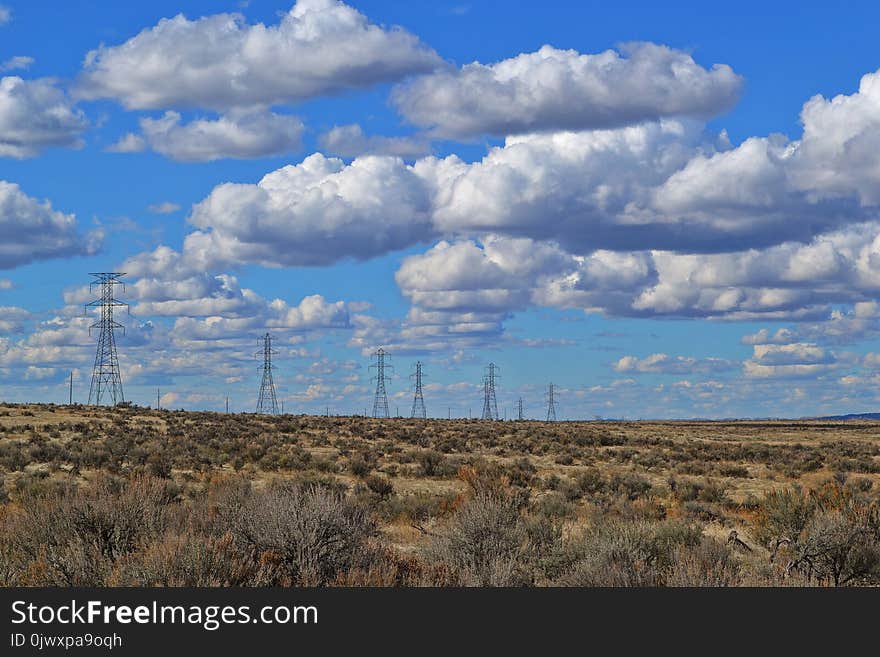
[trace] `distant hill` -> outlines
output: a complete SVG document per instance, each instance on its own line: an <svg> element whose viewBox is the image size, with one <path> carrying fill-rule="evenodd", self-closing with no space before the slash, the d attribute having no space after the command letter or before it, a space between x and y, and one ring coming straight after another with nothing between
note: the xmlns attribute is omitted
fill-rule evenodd
<svg viewBox="0 0 880 657"><path fill-rule="evenodd" d="M803 419L824 420L880 420L880 413L860 413L856 414L851 414L831 416L824 416L812 418L805 418Z"/></svg>

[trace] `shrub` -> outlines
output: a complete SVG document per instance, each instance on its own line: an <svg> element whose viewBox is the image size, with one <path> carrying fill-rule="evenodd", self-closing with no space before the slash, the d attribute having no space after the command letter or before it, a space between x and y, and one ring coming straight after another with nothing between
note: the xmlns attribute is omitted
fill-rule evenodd
<svg viewBox="0 0 880 657"><path fill-rule="evenodd" d="M136 476L125 483L104 477L89 489L78 491L53 491L44 495L27 494L21 501L21 512L10 519L6 539L17 563L19 584L54 586L98 586L105 583L117 561L140 548L149 537L163 532L168 525L169 508L176 496L176 491L165 482L150 477Z"/></svg>
<svg viewBox="0 0 880 657"><path fill-rule="evenodd" d="M829 582L836 586L852 584L880 584L880 511L877 506L862 508L852 506L822 510L815 514L806 525L802 538L795 547L796 555L788 568L806 568L808 577L814 575L820 580Z"/></svg>
<svg viewBox="0 0 880 657"><path fill-rule="evenodd" d="M158 478L167 479L171 478L172 466L171 460L165 452L153 452L147 459L150 474Z"/></svg>
<svg viewBox="0 0 880 657"><path fill-rule="evenodd" d="M361 455L353 456L349 461L349 468L352 474L358 477L366 477L371 472L372 467L368 461Z"/></svg>
<svg viewBox="0 0 880 657"><path fill-rule="evenodd" d="M675 550L666 582L667 586L686 587L711 587L736 586L742 583L741 568L728 546L705 536L700 542L693 546L681 546Z"/></svg>
<svg viewBox="0 0 880 657"><path fill-rule="evenodd" d="M226 534L218 538L190 531L178 534L170 533L148 544L144 549L125 558L109 584L116 586L214 587L225 586L241 586L249 583L249 571L233 548L231 534Z"/></svg>
<svg viewBox="0 0 880 657"><path fill-rule="evenodd" d="M745 466L732 465L728 466L723 466L719 468L719 473L723 476L735 478L749 478L750 476L749 470Z"/></svg>
<svg viewBox="0 0 880 657"><path fill-rule="evenodd" d="M340 492L318 484L281 483L272 485L265 492L249 494L239 508L224 507L220 512L238 545L249 553L250 557L260 570L257 580L262 583L313 586L321 586L332 582L341 572L366 559L369 554L369 539L376 534L376 529L365 508L345 498Z"/></svg>
<svg viewBox="0 0 880 657"><path fill-rule="evenodd" d="M650 482L644 478L634 473L613 474L610 483L610 488L617 493L626 496L629 500L634 500L645 495L650 491L652 487Z"/></svg>
<svg viewBox="0 0 880 657"><path fill-rule="evenodd" d="M510 586L528 584L531 577L525 566L529 559L528 531L522 513L524 500L519 491L502 481L485 478L472 471L465 471L462 475L472 488L472 497L463 503L452 516L446 532L434 537L426 553L428 560L445 565L456 575L459 584L469 586Z"/></svg>
<svg viewBox="0 0 880 657"><path fill-rule="evenodd" d="M720 504L728 501L727 492L727 486L723 483L717 482L710 479L702 486L697 495L697 500L704 502Z"/></svg>
<svg viewBox="0 0 880 657"><path fill-rule="evenodd" d="M531 485L535 477L537 469L527 458L523 457L516 460L515 463L509 466L504 469L505 474L512 485L523 487L527 487Z"/></svg>
<svg viewBox="0 0 880 657"><path fill-rule="evenodd" d="M423 475L427 477L432 477L437 475L440 468L443 463L445 457L440 453L433 450L419 451L416 458L422 470Z"/></svg>
<svg viewBox="0 0 880 657"><path fill-rule="evenodd" d="M365 482L368 488L379 496L383 498L390 496L395 491L392 482L387 478L376 475L370 475L366 478Z"/></svg>
<svg viewBox="0 0 880 657"><path fill-rule="evenodd" d="M601 493L605 490L607 483L603 478L600 472L594 468L590 468L579 474L577 478L577 485L585 496L593 496Z"/></svg>
<svg viewBox="0 0 880 657"><path fill-rule="evenodd" d="M756 535L773 549L771 560L781 553L788 558L784 573L801 572L809 582L813 578L836 586L880 583L880 503L869 500L854 486L845 485L842 477L807 495L798 489L782 491L769 495L765 500L756 522Z"/></svg>
<svg viewBox="0 0 880 657"><path fill-rule="evenodd" d="M790 544L798 539L815 510L815 502L799 488L781 490L772 492L765 496L762 502L754 524L754 536L767 547L776 551L782 542Z"/></svg>
<svg viewBox="0 0 880 657"><path fill-rule="evenodd" d="M567 546L568 556L570 564L554 582L559 585L570 586L656 586L665 584L673 567L678 549L696 545L700 539L700 531L698 527L676 522L625 521L604 519L597 522Z"/></svg>
<svg viewBox="0 0 880 657"><path fill-rule="evenodd" d="M535 506L538 513L549 518L564 518L573 516L575 511L574 507L562 493L554 491L546 494L539 498Z"/></svg>
<svg viewBox="0 0 880 657"><path fill-rule="evenodd" d="M404 495L393 495L389 497L384 505L387 519L402 518L411 522L423 522L433 517L440 515L454 504L454 496L450 493L435 495L423 492L415 492Z"/></svg>

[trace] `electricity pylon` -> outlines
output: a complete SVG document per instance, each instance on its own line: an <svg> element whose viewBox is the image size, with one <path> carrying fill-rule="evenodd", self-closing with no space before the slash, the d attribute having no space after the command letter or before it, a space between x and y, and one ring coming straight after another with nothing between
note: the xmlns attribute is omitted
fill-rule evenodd
<svg viewBox="0 0 880 657"><path fill-rule="evenodd" d="M556 421L556 410L555 389L555 385L551 382L548 387L547 398L548 405L547 416L547 421Z"/></svg>
<svg viewBox="0 0 880 657"><path fill-rule="evenodd" d="M271 343L272 339L270 334L266 333L263 338L263 348L256 355L262 354L263 359L262 372L262 379L256 409L256 413L261 414L269 414L273 415L277 414L278 407L276 394L272 372L273 368L272 361L272 356L275 352L271 349Z"/></svg>
<svg viewBox="0 0 880 657"><path fill-rule="evenodd" d="M125 291L124 283L120 280L124 273L116 272L89 273L95 279L90 284L90 292L96 286L100 286L100 298L94 300L85 305L85 313L91 308L100 308L100 319L88 327L90 336L93 329L99 329L99 333L88 401L88 405L100 405L104 397L108 392L113 405L125 401L115 342L115 329L122 329L124 335L125 327L114 320L113 314L116 307L128 307L127 303L117 300L114 295L115 285L121 285Z"/></svg>
<svg viewBox="0 0 880 657"><path fill-rule="evenodd" d="M517 419L520 421L524 420L523 405L523 400L521 396L518 400L517 413Z"/></svg>
<svg viewBox="0 0 880 657"><path fill-rule="evenodd" d="M385 372L386 369L393 370L393 366L385 364L385 359L388 354L383 348L379 348L373 355L377 361L369 367L376 370L376 388L373 407L373 418L388 418L389 414L387 394L385 385L387 378Z"/></svg>
<svg viewBox="0 0 880 657"><path fill-rule="evenodd" d="M415 372L411 375L414 380L414 396L411 417L416 418L426 419L426 409L423 394L422 380L423 374L422 369L423 365L421 361L417 361L415 365Z"/></svg>
<svg viewBox="0 0 880 657"><path fill-rule="evenodd" d="M484 390L484 402L483 406L482 419L487 420L496 420L500 419L497 406L496 391L496 379L499 378L497 372L499 368L494 363L490 363L487 367L483 380Z"/></svg>

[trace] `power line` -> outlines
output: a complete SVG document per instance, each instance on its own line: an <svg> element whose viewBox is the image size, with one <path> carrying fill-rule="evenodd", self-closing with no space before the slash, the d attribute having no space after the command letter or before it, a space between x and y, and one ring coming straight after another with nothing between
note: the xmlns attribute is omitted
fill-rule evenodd
<svg viewBox="0 0 880 657"><path fill-rule="evenodd" d="M426 409L423 394L422 377L423 379L423 365L421 361L415 362L415 372L411 375L414 379L414 396L411 417L416 418L426 419Z"/></svg>
<svg viewBox="0 0 880 657"><path fill-rule="evenodd" d="M116 307L128 307L127 303L117 300L114 295L115 285L122 285L124 290L124 283L120 280L124 273L116 272L89 273L95 279L90 284L90 292L96 286L100 286L100 298L93 300L85 305L86 314L90 308L98 308L100 312L100 319L89 327L89 335L97 327L99 334L88 401L88 405L100 405L104 397L108 392L113 405L125 401L115 341L115 329L121 329L125 332L124 326L113 319L113 312Z"/></svg>
<svg viewBox="0 0 880 657"><path fill-rule="evenodd" d="M277 414L278 406L272 371L273 367L272 362L272 356L275 352L271 349L271 343L272 339L270 334L266 333L263 338L263 346L262 350L257 352L257 356L262 353L263 360L261 385L256 408L256 413L261 414L269 414L273 415Z"/></svg>
<svg viewBox="0 0 880 657"><path fill-rule="evenodd" d="M393 366L385 364L385 358L390 355L382 348L380 348L371 356L375 357L375 364L370 365L370 369L375 369L376 388L373 407L373 418L388 418L389 414L386 384L387 377L385 371L388 369L393 371Z"/></svg>

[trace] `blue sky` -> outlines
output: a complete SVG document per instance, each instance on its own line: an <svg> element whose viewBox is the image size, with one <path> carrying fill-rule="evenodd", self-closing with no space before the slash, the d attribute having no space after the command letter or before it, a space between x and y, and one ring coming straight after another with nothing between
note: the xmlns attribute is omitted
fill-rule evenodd
<svg viewBox="0 0 880 657"><path fill-rule="evenodd" d="M85 402L94 350L83 311L91 271L126 271L131 312L119 344L126 398L148 405L160 386L168 407L221 409L228 393L234 410L252 410L260 380L254 355L260 334L272 331L279 354L276 381L287 411L351 413L370 405L369 353L383 345L396 368L390 405L406 415L411 404L408 374L416 358L425 362L429 415L479 413L482 369L490 360L502 367L499 407L511 414L521 396L530 416L544 416L544 387L557 383L560 418L796 416L875 410L880 372L880 216L880 60L872 27L880 17L876 3L848 3L846 12L820 3L744 2L707 9L702 3L355 2L61 3L0 1L0 310L0 399L64 401L68 373L75 371L75 397Z"/></svg>

